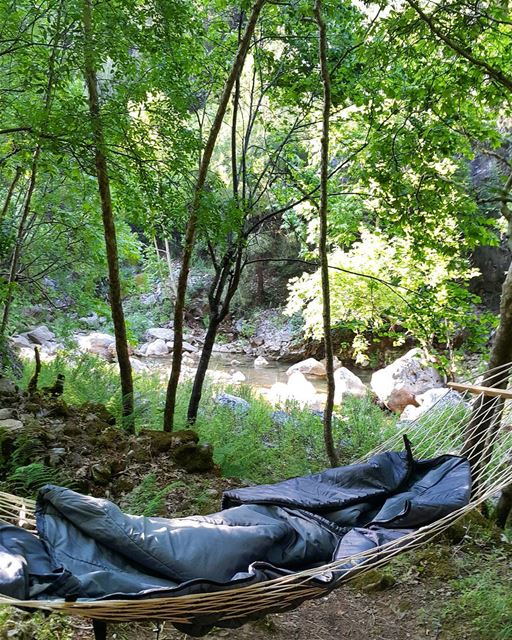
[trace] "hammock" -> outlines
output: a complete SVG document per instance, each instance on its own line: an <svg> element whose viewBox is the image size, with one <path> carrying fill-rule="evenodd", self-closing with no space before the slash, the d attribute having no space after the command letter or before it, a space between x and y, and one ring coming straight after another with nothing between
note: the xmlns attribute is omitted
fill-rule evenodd
<svg viewBox="0 0 512 640"><path fill-rule="evenodd" d="M76 601L54 600L20 600L0 595L0 604L92 618L96 639L106 638L106 623L150 620L170 622L177 625L189 625L203 615L205 620L214 618L224 626L238 626L237 621L294 608L306 600L326 595L325 583L336 569L344 568L344 575L335 585L349 581L363 572L384 565L399 553L416 548L441 533L456 521L512 483L512 390L505 388L512 371L512 363L485 372L483 378L485 386L476 386L469 382L448 384L452 388L462 393L463 402L451 403L447 395L414 421L401 424L394 435L358 462L362 462L372 455L388 450L401 449L403 436L408 434L413 442L416 457L427 458L446 453L458 454L466 443L464 455L471 460L477 450L480 462L473 467L473 493L470 503L445 517L391 542L354 556L341 558L334 562L267 581L222 591L175 596L140 599ZM34 501L0 491L0 519L35 532ZM483 437L475 438L483 424L487 429ZM468 450L467 442L473 443Z"/></svg>

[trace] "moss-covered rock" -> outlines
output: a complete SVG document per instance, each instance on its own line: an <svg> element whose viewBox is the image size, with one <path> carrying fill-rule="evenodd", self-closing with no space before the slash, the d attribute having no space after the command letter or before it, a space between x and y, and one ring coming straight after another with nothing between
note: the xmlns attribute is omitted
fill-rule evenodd
<svg viewBox="0 0 512 640"><path fill-rule="evenodd" d="M354 578L350 583L353 588L367 592L373 592L382 591L391 588L396 584L396 580L392 573L375 569L363 573Z"/></svg>
<svg viewBox="0 0 512 640"><path fill-rule="evenodd" d="M189 473L196 472L207 472L213 470L214 466L213 457L213 448L208 444L200 445L194 442L187 442L172 449L172 457L175 463Z"/></svg>

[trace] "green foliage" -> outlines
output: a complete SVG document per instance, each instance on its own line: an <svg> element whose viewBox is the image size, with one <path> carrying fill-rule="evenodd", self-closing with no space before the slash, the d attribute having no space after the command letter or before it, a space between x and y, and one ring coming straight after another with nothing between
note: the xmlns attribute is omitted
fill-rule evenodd
<svg viewBox="0 0 512 640"><path fill-rule="evenodd" d="M362 229L360 240L347 251L339 250L330 255L331 313L333 326L352 330L355 336L352 346L357 362L367 364L368 336L390 336L395 346L401 345L408 336L413 336L422 344L431 347L435 344L450 345L458 333L465 331L467 344L480 345L489 329L488 319L475 317L473 307L476 300L463 286L475 273L461 253L446 254L424 246L420 254L414 243L404 238L391 239L385 234ZM306 334L321 337L322 329L320 272L305 274L290 284L289 313L303 312Z"/></svg>
<svg viewBox="0 0 512 640"><path fill-rule="evenodd" d="M159 487L156 475L151 473L144 477L140 484L131 491L125 498L125 510L130 513L147 516L155 516L162 515L164 508L166 495L176 488L186 486L183 482L179 481L169 484L162 488Z"/></svg>
<svg viewBox="0 0 512 640"><path fill-rule="evenodd" d="M12 474L8 475L4 483L5 490L20 496L35 497L39 489L48 484L55 484L73 488L74 484L72 478L64 471L60 471L54 468L50 468L39 462L35 462L28 465L15 468Z"/></svg>
<svg viewBox="0 0 512 640"><path fill-rule="evenodd" d="M482 640L509 640L512 636L512 587L510 575L499 575L491 566L485 570L476 572L472 575L452 582L451 586L456 590L457 596L445 608L444 612L446 620L449 626L467 625L478 634L478 638Z"/></svg>
<svg viewBox="0 0 512 640"><path fill-rule="evenodd" d="M75 631L71 619L58 615L48 616L42 612L24 612L20 610L9 607L0 607L0 640L9 640L14 637L18 640L72 640L75 636Z"/></svg>

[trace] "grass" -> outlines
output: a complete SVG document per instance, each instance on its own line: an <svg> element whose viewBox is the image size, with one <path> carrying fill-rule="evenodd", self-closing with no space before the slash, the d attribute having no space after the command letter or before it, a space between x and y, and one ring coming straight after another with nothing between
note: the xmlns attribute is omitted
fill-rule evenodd
<svg viewBox="0 0 512 640"><path fill-rule="evenodd" d="M292 403L283 408L289 416L282 425L273 419L274 408L246 386L222 388L207 382L204 389L203 400L195 427L202 441L213 444L215 461L226 476L241 478L251 483L271 482L289 477L316 472L329 465L324 449L322 418ZM121 406L121 398L116 367L90 355L81 355L70 360L64 355L43 365L39 381L39 388L53 384L58 373L65 373L64 399L70 406L88 402L104 404L119 419ZM395 431L395 420L383 412L368 399L349 398L339 410L339 414L334 423L334 441L339 447L342 463L363 455ZM135 418L138 428L161 430L166 380L158 373L134 376L136 410ZM183 381L178 390L175 429L187 428L186 414L192 381ZM214 403L214 396L222 390L242 397L250 403L249 411L243 414ZM26 363L19 384L25 389L33 371L34 363Z"/></svg>

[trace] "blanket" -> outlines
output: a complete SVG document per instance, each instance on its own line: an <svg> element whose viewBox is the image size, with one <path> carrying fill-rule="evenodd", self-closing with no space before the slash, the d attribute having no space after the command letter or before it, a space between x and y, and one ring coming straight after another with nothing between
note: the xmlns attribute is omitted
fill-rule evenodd
<svg viewBox="0 0 512 640"><path fill-rule="evenodd" d="M38 536L0 520L0 593L22 600L62 598L71 599L139 598L158 597L221 590L267 580L312 568L377 547L447 515L468 503L471 485L469 464L465 458L447 455L427 460L414 460L409 451L380 453L364 463L336 468L270 485L255 486L224 492L221 511L210 515L165 519L126 514L110 501L82 495L64 487L48 485L39 491L36 510ZM315 580L329 592L351 566L342 564L336 570L323 573ZM217 620L199 615L192 625L175 625L193 636L206 633Z"/></svg>

